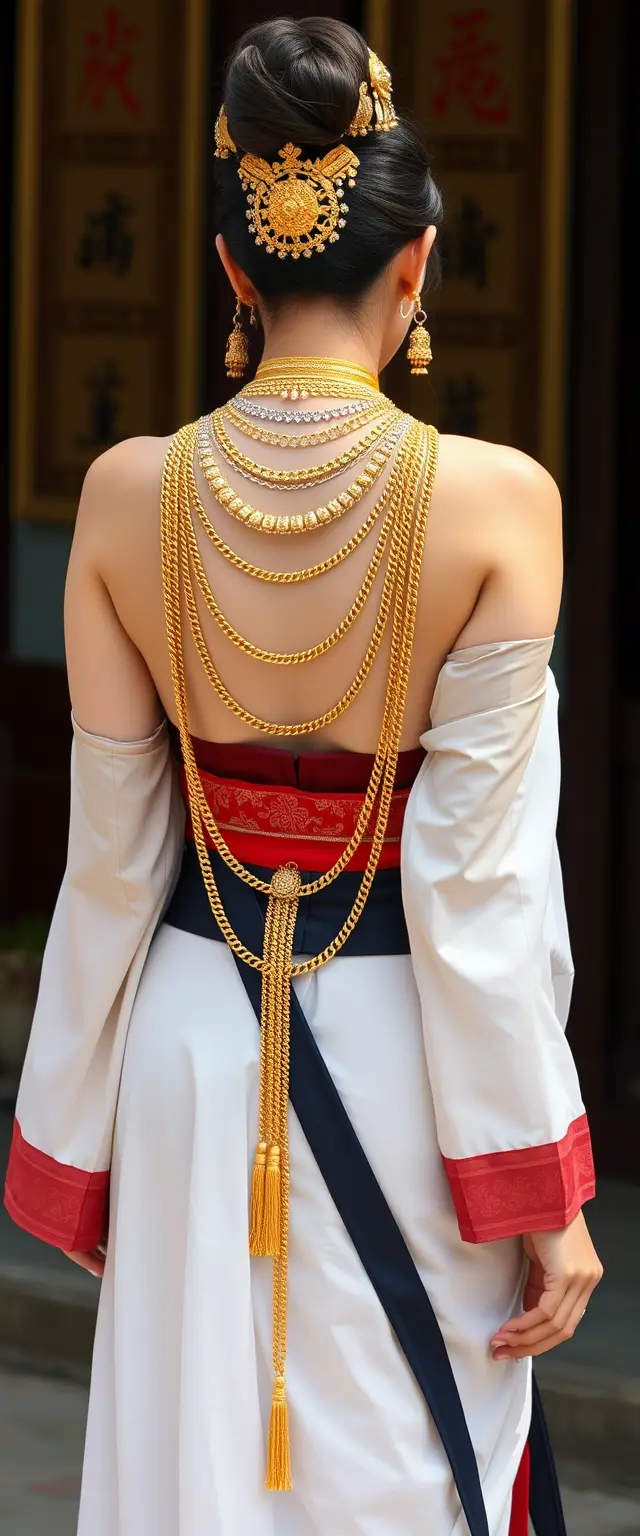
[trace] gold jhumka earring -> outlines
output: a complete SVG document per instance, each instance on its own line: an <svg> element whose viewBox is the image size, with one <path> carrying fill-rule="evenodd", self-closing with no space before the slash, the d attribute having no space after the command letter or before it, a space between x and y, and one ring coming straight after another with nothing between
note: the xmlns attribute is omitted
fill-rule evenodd
<svg viewBox="0 0 640 1536"><path fill-rule="evenodd" d="M248 365L249 359L248 339L242 325L242 305L241 300L237 298L232 330L228 339L225 357L225 364L227 376L234 379L238 379L242 377ZM249 304L250 314L250 322L253 326L256 322L254 306Z"/></svg>
<svg viewBox="0 0 640 1536"><path fill-rule="evenodd" d="M411 375L425 376L428 372L428 368L433 359L430 334L426 328L427 315L422 306L420 292L416 291L411 295L410 302L413 310L414 328L410 336L406 355L411 367ZM405 311L406 300L402 300L400 307L400 312L403 319L409 318L410 310Z"/></svg>

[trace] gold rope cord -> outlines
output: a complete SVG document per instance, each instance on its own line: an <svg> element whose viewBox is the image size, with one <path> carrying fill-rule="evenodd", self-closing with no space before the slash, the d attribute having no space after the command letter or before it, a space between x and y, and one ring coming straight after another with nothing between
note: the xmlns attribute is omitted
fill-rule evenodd
<svg viewBox="0 0 640 1536"><path fill-rule="evenodd" d="M366 801L374 790L366 819L360 819L346 859L342 856L330 871L305 887L305 894L325 887L346 865L365 833L379 788L378 808L370 853L355 902L339 934L320 955L293 965L292 946L300 883L299 870L287 865L274 872L269 885L259 881L234 858L219 831L204 796L189 733L179 585L188 553L180 536L180 515L188 514L189 464L193 475L194 428L185 428L172 442L163 473L162 516L163 583L170 659L195 842L212 912L234 953L262 973L260 1137L252 1186L251 1215L253 1250L274 1255L274 1389L269 1435L267 1487L280 1490L292 1487L285 1382L289 1213L289 1163L287 1124L289 1083L289 1020L291 979L312 972L337 954L355 927L369 893L384 839L395 778L411 659L422 558L430 498L437 459L437 434L416 424L407 437L406 452L397 455L408 463L406 495L398 501L390 561L395 547L396 575L390 662L380 739ZM263 955L256 956L243 945L225 917L206 843L205 831L228 865L246 883L269 894ZM402 531L397 543L395 537L398 524Z"/></svg>

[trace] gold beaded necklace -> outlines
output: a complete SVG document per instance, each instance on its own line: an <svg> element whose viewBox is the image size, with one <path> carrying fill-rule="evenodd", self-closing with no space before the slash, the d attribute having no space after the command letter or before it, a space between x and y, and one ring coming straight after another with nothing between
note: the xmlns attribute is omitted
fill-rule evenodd
<svg viewBox="0 0 640 1536"><path fill-rule="evenodd" d="M400 420L390 429L387 441L375 450L369 463L349 486L326 504L311 511L292 515L264 513L254 507L235 492L222 474L212 449L208 417L203 417L198 425L197 441L198 463L206 481L218 501L231 515L255 531L287 535L314 531L320 526L329 524L349 511L376 482L395 450L403 430L405 419L399 412Z"/></svg>
<svg viewBox="0 0 640 1536"><path fill-rule="evenodd" d="M288 865L276 870L268 884L254 875L231 854L204 795L189 731L182 625L183 596L200 658L211 681L217 678L204 644L198 644L185 577L189 561L190 494L194 483L193 462L198 426L183 428L172 441L164 466L162 492L162 571L169 654L194 836L205 887L214 916L233 953L262 975L259 1137L251 1189L250 1252L274 1258L273 1394L267 1462L267 1487L278 1491L292 1487L285 1382L290 1177L288 1131L290 986L293 977L312 973L339 953L361 915L374 878L384 840L395 779L412 654L421 566L431 493L437 461L438 439L434 430L412 422L398 450L396 493L388 563L392 570L392 632L386 695L378 747L355 831L333 868L304 887L309 896L325 888L347 867L376 813L367 863L354 904L338 935L318 956L293 964L292 947L301 881L298 868ZM243 944L226 917L207 847L206 836L239 880L268 896L263 955L256 955ZM331 712L304 726L267 726L237 703L226 690L215 690L244 722L283 736L317 729L337 716Z"/></svg>
<svg viewBox="0 0 640 1536"><path fill-rule="evenodd" d="M373 447L382 446L388 440L391 427L402 419L402 413L393 407L363 436L342 453L320 465L308 466L291 470L259 465L242 453L225 430L223 410L216 410L210 420L208 439L211 452L219 451L227 462L242 475L255 483L287 491L313 487L336 477L352 466Z"/></svg>

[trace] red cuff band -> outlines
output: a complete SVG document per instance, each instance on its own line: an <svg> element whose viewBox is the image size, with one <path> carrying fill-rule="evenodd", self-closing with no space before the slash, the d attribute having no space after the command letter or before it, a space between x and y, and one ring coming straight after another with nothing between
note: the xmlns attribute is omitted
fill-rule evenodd
<svg viewBox="0 0 640 1536"><path fill-rule="evenodd" d="M106 1236L108 1216L109 1171L90 1172L58 1162L26 1141L16 1120L14 1128L5 1187L5 1205L11 1217L17 1224L36 1237L66 1251L91 1252Z"/></svg>
<svg viewBox="0 0 640 1536"><path fill-rule="evenodd" d="M595 1195L595 1177L588 1120L586 1114L573 1121L561 1142L461 1159L443 1158L463 1241L476 1243L492 1241L533 1231L558 1229L569 1225L585 1202Z"/></svg>

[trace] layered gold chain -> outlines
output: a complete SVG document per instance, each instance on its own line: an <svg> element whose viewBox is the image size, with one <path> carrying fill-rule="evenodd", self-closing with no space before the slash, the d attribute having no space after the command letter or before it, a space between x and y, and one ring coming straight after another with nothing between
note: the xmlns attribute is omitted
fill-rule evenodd
<svg viewBox="0 0 640 1536"><path fill-rule="evenodd" d="M320 526L326 526L349 511L376 482L384 470L396 448L402 430L403 414L398 412L399 421L390 428L387 439L374 452L369 462L352 483L324 505L307 512L295 514L275 514L265 513L254 507L235 492L223 475L212 448L207 417L203 417L198 425L197 441L198 463L206 482L216 498L229 514L255 531L288 535L315 531Z"/></svg>
<svg viewBox="0 0 640 1536"><path fill-rule="evenodd" d="M376 546L358 593L347 613L333 631L319 643L300 651L282 653L268 650L256 645L243 636L222 612L206 575L191 517L187 518L181 530L181 537L186 536L188 551L188 559L184 574L186 603L190 617L196 607L190 569L195 571L198 587L210 614L223 634L239 649L257 661L278 665L297 665L318 659L329 651L344 638L362 613L374 587L387 545L397 497L397 473L395 469L378 503L379 508L391 498L391 509L384 519ZM392 572L388 566L382 592L376 630L379 639L376 644L376 655L384 630L381 621L381 612L388 615L391 599Z"/></svg>
<svg viewBox="0 0 640 1536"><path fill-rule="evenodd" d="M255 579L285 585L294 584L323 575L334 569L352 554L368 536L375 526L387 494L387 487L375 504L360 527L334 554L311 566L291 571L275 571L257 566L237 554L222 538L209 518L200 496L192 464L187 469L189 502L195 509L203 529L215 549L230 564L244 574Z"/></svg>
<svg viewBox="0 0 640 1536"><path fill-rule="evenodd" d="M194 551L191 503L196 486L193 465L197 426L186 427L174 437L164 466L162 497L162 572L170 660L194 838L207 894L215 920L236 957L262 974L259 1138L251 1190L250 1245L252 1253L274 1258L273 1333L274 1387L268 1449L267 1487L281 1490L291 1486L289 1441L285 1386L290 1179L288 1134L290 993L292 977L311 973L337 955L355 928L371 889L385 837L400 744L414 637L422 556L439 440L434 430L412 422L400 446L390 481L387 522L389 597L384 624L392 614L390 659L380 736L371 776L354 834L333 867L303 888L310 895L325 888L346 868L373 821L370 852L355 901L337 936L318 956L293 964L292 949L301 879L298 869L286 865L275 871L268 884L254 875L230 853L204 795L189 731L182 623L182 596L200 659L216 691L239 718L272 734L293 736L321 728L359 692L356 678L338 706L312 722L284 727L259 721L234 700L219 679L206 650L188 573ZM245 883L268 896L263 955L255 955L242 942L225 915L207 845L207 837L233 873ZM251 566L248 573L268 580L274 576ZM324 567L309 567L310 576Z"/></svg>
<svg viewBox="0 0 640 1536"><path fill-rule="evenodd" d="M373 447L379 446L382 451L388 442L392 453L396 439L391 440L391 429L403 419L403 413L392 407L377 423L340 454L319 465L288 469L259 465L240 450L226 431L224 420L224 409L217 410L210 419L208 436L210 452L220 451L227 462L242 475L255 483L289 492L316 486L336 477L349 469Z"/></svg>
<svg viewBox="0 0 640 1536"><path fill-rule="evenodd" d="M324 446L368 425L375 419L389 410L391 405L385 396L379 395L364 409L348 418L342 418L329 427L320 427L316 430L296 433L263 427L257 420L246 415L231 400L223 408L223 418L244 436L265 446L286 449L301 449Z"/></svg>

